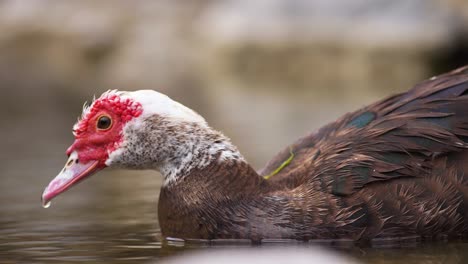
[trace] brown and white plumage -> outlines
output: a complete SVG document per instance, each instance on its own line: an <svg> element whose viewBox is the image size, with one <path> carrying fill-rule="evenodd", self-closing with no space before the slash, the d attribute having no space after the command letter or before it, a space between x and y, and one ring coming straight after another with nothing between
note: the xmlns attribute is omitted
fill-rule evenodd
<svg viewBox="0 0 468 264"><path fill-rule="evenodd" d="M68 151L71 158L64 169L43 193L45 203L92 173L109 166L139 169L156 169L165 176L158 206L160 227L164 236L196 239L245 238L257 241L273 238L305 240L321 238L363 240L378 238L412 236L430 237L449 236L464 236L468 233L468 164L468 90L468 66L423 82L407 92L392 96L348 115L297 141L283 150L259 173L248 164L228 138L210 127L203 118L191 110L154 91L119 92L111 91L94 102L76 127L79 131L76 141ZM105 115L116 124L107 128L108 120L100 120ZM263 176L272 176L267 180Z"/></svg>

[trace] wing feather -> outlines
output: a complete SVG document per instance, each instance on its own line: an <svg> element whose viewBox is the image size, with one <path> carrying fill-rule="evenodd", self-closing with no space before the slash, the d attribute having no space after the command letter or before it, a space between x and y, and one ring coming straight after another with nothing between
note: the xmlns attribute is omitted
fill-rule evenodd
<svg viewBox="0 0 468 264"><path fill-rule="evenodd" d="M269 174L290 157L290 151L294 152L294 159L284 168L270 180L297 185L311 181L319 181L323 189L337 195L349 195L370 183L384 181L404 177L425 177L433 168L435 158L454 152L459 152L468 149L468 65L449 73L424 81L407 92L395 95L349 114L288 146L272 159L261 172L262 176Z"/></svg>

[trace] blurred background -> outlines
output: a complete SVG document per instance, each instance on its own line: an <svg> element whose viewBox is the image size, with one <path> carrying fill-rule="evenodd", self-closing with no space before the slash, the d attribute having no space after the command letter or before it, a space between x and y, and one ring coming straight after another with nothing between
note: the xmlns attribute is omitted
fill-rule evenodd
<svg viewBox="0 0 468 264"><path fill-rule="evenodd" d="M26 261L103 260L110 262L119 258L126 260L153 258L167 253L153 251L161 247L157 219L156 205L161 177L152 172L103 172L63 195L47 210L40 208L40 196L44 188L62 167L66 159L64 152L73 140L71 129L81 111L83 103L109 89L131 90L152 89L162 92L197 111L214 127L229 136L255 168L259 169L282 147L344 114L390 94L406 90L419 81L468 63L468 2L464 0L230 0L202 0L182 1L160 0L112 1L0 0L0 175L0 258L11 262Z"/></svg>

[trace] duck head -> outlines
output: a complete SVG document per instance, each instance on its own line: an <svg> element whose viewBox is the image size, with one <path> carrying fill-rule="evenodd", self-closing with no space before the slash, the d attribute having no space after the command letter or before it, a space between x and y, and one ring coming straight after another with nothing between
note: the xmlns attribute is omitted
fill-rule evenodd
<svg viewBox="0 0 468 264"><path fill-rule="evenodd" d="M187 145L195 145L194 129L199 131L208 129L206 122L202 117L190 109L162 94L151 90L143 90L131 92L117 91L113 90L105 93L88 106L84 107L82 115L73 128L75 140L66 152L69 158L61 172L51 181L44 191L42 197L43 205L47 205L55 197L86 178L107 167L117 167L135 169L155 169L161 171L167 180L174 178L180 168L175 168L174 164L181 166L183 162L177 161L176 156L183 160L193 148L187 150Z"/></svg>

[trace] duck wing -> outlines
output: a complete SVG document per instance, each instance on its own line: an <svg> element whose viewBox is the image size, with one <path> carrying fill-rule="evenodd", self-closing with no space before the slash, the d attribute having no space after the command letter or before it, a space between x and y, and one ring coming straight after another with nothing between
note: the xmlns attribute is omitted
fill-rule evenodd
<svg viewBox="0 0 468 264"><path fill-rule="evenodd" d="M436 165L447 161L447 157L453 153L465 153L468 148L468 65L451 72L423 81L407 92L395 95L377 102L355 112L346 114L338 120L325 126L317 131L298 140L277 154L259 174L271 176L271 181L280 182L293 187L309 181L320 182L321 188L336 195L349 195L370 183L405 177L422 177L432 170ZM467 159L460 163L463 172L468 172Z"/></svg>

